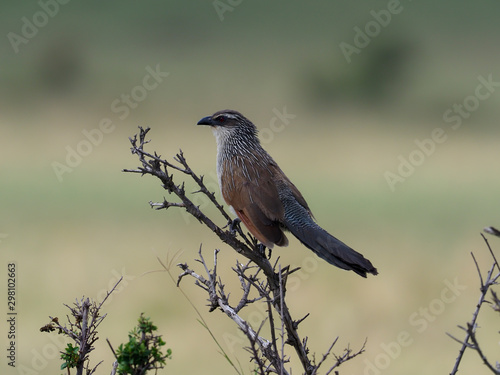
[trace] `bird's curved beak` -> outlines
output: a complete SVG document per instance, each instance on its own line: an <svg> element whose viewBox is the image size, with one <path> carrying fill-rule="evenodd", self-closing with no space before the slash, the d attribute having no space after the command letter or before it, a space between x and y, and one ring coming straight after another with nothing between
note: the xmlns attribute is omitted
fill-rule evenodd
<svg viewBox="0 0 500 375"><path fill-rule="evenodd" d="M213 126L214 124L214 123L211 116L208 116L203 118L196 124L199 125L208 125Z"/></svg>

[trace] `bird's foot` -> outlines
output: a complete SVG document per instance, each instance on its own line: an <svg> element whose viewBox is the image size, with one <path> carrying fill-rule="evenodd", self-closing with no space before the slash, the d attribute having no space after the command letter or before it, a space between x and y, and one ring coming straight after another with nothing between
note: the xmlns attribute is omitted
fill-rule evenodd
<svg viewBox="0 0 500 375"><path fill-rule="evenodd" d="M257 245L257 249L260 255L264 257L266 257L266 252L265 254L266 246L264 244L260 243Z"/></svg>
<svg viewBox="0 0 500 375"><path fill-rule="evenodd" d="M241 221L239 218L235 218L234 220L229 221L228 226L231 233L234 234L237 232L241 232L241 227L240 225Z"/></svg>
<svg viewBox="0 0 500 375"><path fill-rule="evenodd" d="M266 247L264 244L260 243L257 245L257 249L259 253L259 254L267 259L270 259L271 257L272 250L271 248L267 249L269 250L267 257L266 254Z"/></svg>

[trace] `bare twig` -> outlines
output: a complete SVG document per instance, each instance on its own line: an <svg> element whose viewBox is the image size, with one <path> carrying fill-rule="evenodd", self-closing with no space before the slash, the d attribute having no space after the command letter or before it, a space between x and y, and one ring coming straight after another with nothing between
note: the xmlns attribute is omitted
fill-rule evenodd
<svg viewBox="0 0 500 375"><path fill-rule="evenodd" d="M329 375L333 370L339 367L343 363L356 357L364 352L367 340L366 339L362 346L358 351L353 353L352 349L349 348L349 345L345 350L344 348L344 353L340 356L335 355L336 359L336 363L327 371L325 375ZM333 345L336 343L337 339L336 339L333 344Z"/></svg>
<svg viewBox="0 0 500 375"><path fill-rule="evenodd" d="M177 285L181 293L191 306L198 316L198 322L207 330L219 349L223 356L233 368L236 372L239 375L243 373L233 362L220 343L217 339L205 320L203 316L199 310L189 297L180 286L178 283L179 282L179 278L176 280L172 274L171 269L174 262L177 258L179 253L175 255L164 263L158 256L157 259L164 269L168 274L173 283Z"/></svg>
<svg viewBox="0 0 500 375"><path fill-rule="evenodd" d="M482 233L481 235L482 237L486 243L491 256L492 256L493 259L495 264L496 264L498 270L500 271L500 266L493 251L492 250L488 240Z"/></svg>
<svg viewBox="0 0 500 375"><path fill-rule="evenodd" d="M210 297L211 309L216 308L220 308L227 316L231 318L250 340L252 344L257 344L264 357L274 366L275 371L281 367L281 360L277 352L273 351L271 346L271 342L262 337L241 317L229 303L222 291L222 294L219 286L219 292L217 292L215 283L211 283L207 279L193 271L185 264L178 265L183 269L183 273L178 278L182 278L188 275L196 279L198 285L209 289L208 293ZM209 274L208 279L213 280L217 279L216 268L215 266L210 272L208 265L206 263L204 258L200 256L200 261L202 262L205 269ZM257 360L256 362L260 368L261 366ZM248 304L247 300L243 304ZM242 303L240 300L239 307ZM243 269L248 270L248 268Z"/></svg>
<svg viewBox="0 0 500 375"><path fill-rule="evenodd" d="M500 370L499 372L498 369L494 368L492 364L490 364L479 345L479 344L476 337L475 330L476 327L469 324L467 326L467 332L472 342L472 344L471 348L473 348L478 354L483 361L484 364L495 374L500 374Z"/></svg>
<svg viewBox="0 0 500 375"><path fill-rule="evenodd" d="M337 336L326 352L318 363L313 374L316 374L319 369L331 353L331 352L333 349L338 340L338 338Z"/></svg>
<svg viewBox="0 0 500 375"><path fill-rule="evenodd" d="M116 361L114 361L112 366L112 370L110 374L111 375L116 375L116 373L118 366L118 362Z"/></svg>
<svg viewBox="0 0 500 375"><path fill-rule="evenodd" d="M486 299L486 295L492 286L497 284L497 281L500 277L500 273L494 274L495 269L500 270L500 268L496 259L486 238L481 234L486 244L493 259L493 262L484 279L477 261L473 253L471 253L478 275L480 283L480 296L474 312L471 321L467 323L467 328L461 326L457 326L466 332L465 340L461 340L448 333L447 335L462 345L450 375L454 375L457 374L460 364L466 349L468 348L476 351L488 368L496 374L500 374L500 372L492 365L488 362L480 347L476 337L475 332L477 325L477 321L481 307L485 302L490 303Z"/></svg>

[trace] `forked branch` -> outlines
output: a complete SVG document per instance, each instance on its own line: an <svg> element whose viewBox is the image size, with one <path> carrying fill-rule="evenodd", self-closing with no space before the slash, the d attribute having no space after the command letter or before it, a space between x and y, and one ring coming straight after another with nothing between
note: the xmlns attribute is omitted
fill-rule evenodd
<svg viewBox="0 0 500 375"><path fill-rule="evenodd" d="M491 302L487 300L488 291L491 290L493 301L492 308L498 308L498 299L496 293L490 288L495 285L496 285L500 277L500 266L492 250L488 241L484 235L482 236L492 257L492 264L485 277L483 278L479 265L473 253L471 253L473 259L477 270L480 283L480 296L474 312L471 321L466 323L466 327L461 326L457 326L465 332L465 338L461 340L448 333L448 336L462 345L455 363L450 375L454 375L457 374L460 364L466 349L471 349L477 352L484 364L495 374L500 375L500 369L498 365L494 366L486 357L477 339L476 332L478 327L477 322L480 310L485 303L490 304ZM486 230L485 232L496 234Z"/></svg>

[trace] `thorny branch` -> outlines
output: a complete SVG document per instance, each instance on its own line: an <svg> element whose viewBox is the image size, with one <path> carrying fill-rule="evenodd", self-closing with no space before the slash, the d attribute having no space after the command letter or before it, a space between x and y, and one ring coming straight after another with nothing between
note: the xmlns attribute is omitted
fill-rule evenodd
<svg viewBox="0 0 500 375"><path fill-rule="evenodd" d="M63 326L57 317L48 317L51 319L50 323L39 329L43 332L50 332L57 329L59 333L63 333L73 340L79 348L78 353L78 358L76 366L77 371L77 375L83 375L84 371L86 375L90 375L94 373L102 361L91 369L89 366L89 353L95 349L94 344L98 339L97 333L97 329L108 314L100 315L102 305L113 292L124 277L121 277L107 293L103 300L98 304L88 298L83 298L74 302L73 307L68 305L64 304L70 311L70 316L67 316L68 324ZM69 317L73 317L74 321Z"/></svg>
<svg viewBox="0 0 500 375"><path fill-rule="evenodd" d="M161 181L164 189L178 197L181 202L170 202L165 199L162 203L150 203L151 207L158 210L176 207L184 209L218 236L221 241L227 244L251 262L244 265L238 263L233 270L239 278L243 293L239 301L235 306L231 306L224 290L224 285L217 277L217 249L214 254L214 264L211 270L202 256L200 248L198 261L204 266L206 276L199 275L186 264L179 265L183 272L179 276L178 283L186 276L194 277L196 284L208 293L210 311L220 309L236 323L249 339L251 345L247 349L251 354L253 360L260 374L276 373L281 374L288 374L284 366L289 360L283 352L279 353L275 335L274 318L271 306L275 309L282 322L282 335L286 334L284 343L293 347L301 363L305 374L316 374L337 341L336 339L318 364L310 356L306 338L302 340L298 333L298 326L305 318L294 320L291 316L286 301L286 282L289 275L297 270L277 267L277 262L273 265L269 262L256 239L249 234L245 234L227 213L222 205L218 203L215 194L207 189L202 177L192 171L181 150L174 158L175 164L163 159L156 152L152 154L143 149L150 141L145 138L150 129L139 127L140 132L130 139L132 153L138 156L141 166L135 169L125 169L124 172L155 176ZM228 225L222 228L200 210L186 194L184 182L176 185L173 172L183 174L195 181L199 188L195 193L203 193L217 209ZM272 340L267 340L260 335L261 326L256 330L237 314L246 306L262 299L268 304L268 319L271 329ZM348 347L341 356L335 356L336 362L328 373L345 361L350 360L364 351L364 346L357 352L353 353ZM259 298L249 299L250 291L253 287L258 292ZM262 272L265 277L265 282L257 276Z"/></svg>
<svg viewBox="0 0 500 375"><path fill-rule="evenodd" d="M484 364L495 374L500 375L500 368L498 364L495 366L489 362L478 342L476 332L478 327L477 322L480 310L484 303L491 304L491 302L486 299L488 291L491 290L492 297L493 301L492 305L493 309L500 311L499 301L495 292L489 288L495 285L500 277L500 266L486 238L483 234L482 236L485 242L493 259L492 264L484 280L479 266L473 253L471 254L477 270L480 283L480 297L470 322L467 322L465 327L459 325L458 327L466 333L465 337L463 341L448 333L448 336L462 345L455 363L450 375L457 374L460 364L466 349L471 349L477 352ZM495 232L489 231L485 228L485 232L495 234Z"/></svg>

